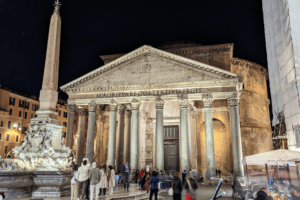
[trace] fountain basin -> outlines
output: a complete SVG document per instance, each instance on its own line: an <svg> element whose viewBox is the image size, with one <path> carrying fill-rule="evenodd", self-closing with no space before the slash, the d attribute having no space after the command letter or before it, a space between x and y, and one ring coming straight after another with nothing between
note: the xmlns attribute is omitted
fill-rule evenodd
<svg viewBox="0 0 300 200"><path fill-rule="evenodd" d="M55 197L70 196L70 188L72 176L72 171L0 171L0 191L3 191L5 193L6 199L12 199L36 197Z"/></svg>

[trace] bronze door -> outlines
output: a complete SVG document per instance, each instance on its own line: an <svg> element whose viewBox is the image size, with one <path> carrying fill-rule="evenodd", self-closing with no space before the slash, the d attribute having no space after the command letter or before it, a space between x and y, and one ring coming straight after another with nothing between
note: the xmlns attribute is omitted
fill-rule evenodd
<svg viewBox="0 0 300 200"><path fill-rule="evenodd" d="M178 171L180 170L179 165L179 135L178 126L165 126L164 129L164 166L165 170L174 171Z"/></svg>

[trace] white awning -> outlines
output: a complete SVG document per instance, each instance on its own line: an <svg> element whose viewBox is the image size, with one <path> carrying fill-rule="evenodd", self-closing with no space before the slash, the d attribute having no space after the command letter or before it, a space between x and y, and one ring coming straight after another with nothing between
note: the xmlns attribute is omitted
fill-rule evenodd
<svg viewBox="0 0 300 200"><path fill-rule="evenodd" d="M296 161L300 161L300 152L296 151L292 151L283 149L278 149L280 150L276 150L262 153L249 156L247 156L244 158L245 162L245 164L250 165L266 165L264 164L273 165L280 165L285 164L294 165Z"/></svg>

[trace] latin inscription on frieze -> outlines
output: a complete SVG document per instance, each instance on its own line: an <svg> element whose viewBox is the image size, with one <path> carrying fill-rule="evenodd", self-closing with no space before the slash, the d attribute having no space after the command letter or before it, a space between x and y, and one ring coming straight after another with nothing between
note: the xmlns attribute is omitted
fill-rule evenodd
<svg viewBox="0 0 300 200"><path fill-rule="evenodd" d="M156 90L136 91L112 92L108 93L100 93L96 95L96 98L104 98L119 97L123 97L142 96L154 96L183 94L203 93L222 92L236 91L235 87L228 87L226 88L200 88L180 89L176 89Z"/></svg>

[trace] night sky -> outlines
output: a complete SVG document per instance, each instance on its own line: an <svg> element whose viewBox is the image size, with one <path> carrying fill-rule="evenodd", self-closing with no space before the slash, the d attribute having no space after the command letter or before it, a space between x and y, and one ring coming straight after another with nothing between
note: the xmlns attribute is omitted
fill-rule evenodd
<svg viewBox="0 0 300 200"><path fill-rule="evenodd" d="M59 87L103 65L99 55L123 53L129 52L145 44L151 45L155 47L167 42L178 41L192 41L206 45L229 43L234 43L234 57L246 59L267 67L262 5L261 0L222 0L174 1L167 0L137 1L61 0L62 5L61 9L62 27L59 80ZM9 88L29 95L33 94L38 97L42 82L49 26L50 19L53 9L53 0L0 0L0 55L1 61L0 84ZM67 98L67 95L60 92L60 98Z"/></svg>

